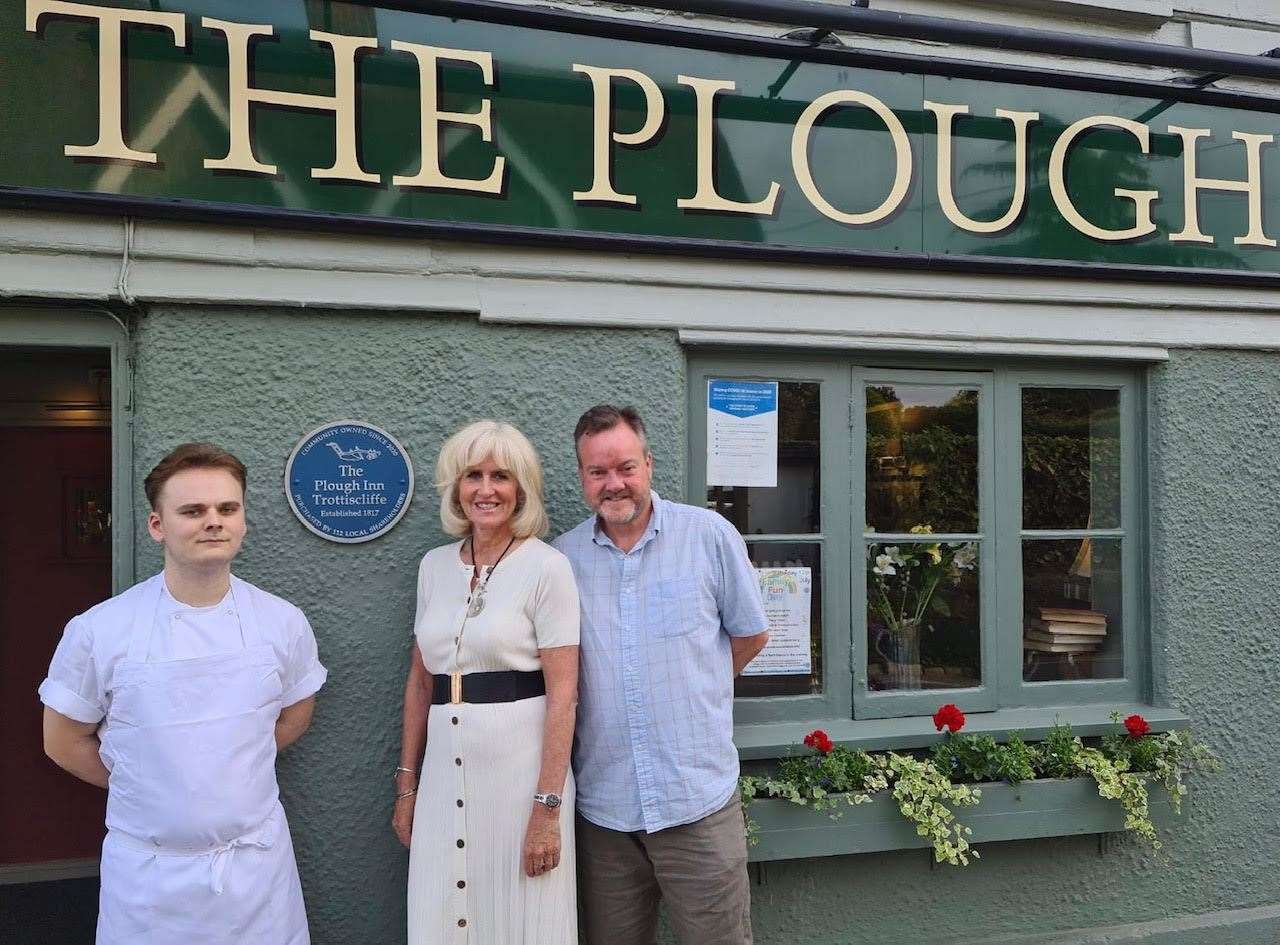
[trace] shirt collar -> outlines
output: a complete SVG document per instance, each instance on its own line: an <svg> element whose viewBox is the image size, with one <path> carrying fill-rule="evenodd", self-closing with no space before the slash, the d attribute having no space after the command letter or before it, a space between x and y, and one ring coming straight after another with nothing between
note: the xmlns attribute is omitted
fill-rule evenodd
<svg viewBox="0 0 1280 945"><path fill-rule="evenodd" d="M233 612L235 607L233 591L230 587L222 599L214 604L201 607L196 607L182 602L173 597L164 580L162 572L160 606L167 612L186 612L194 614L212 614L221 610L229 614Z"/></svg>
<svg viewBox="0 0 1280 945"><path fill-rule="evenodd" d="M633 551L641 547L662 531L664 515L663 507L666 503L656 491L651 489L651 515L645 532L637 544ZM608 536L603 529L598 515L593 518L593 542L597 545L616 548L617 547Z"/></svg>

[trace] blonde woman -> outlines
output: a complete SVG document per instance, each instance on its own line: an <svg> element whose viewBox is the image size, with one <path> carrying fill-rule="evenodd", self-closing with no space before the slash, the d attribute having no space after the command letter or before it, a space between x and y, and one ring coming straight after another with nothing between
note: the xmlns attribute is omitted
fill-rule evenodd
<svg viewBox="0 0 1280 945"><path fill-rule="evenodd" d="M567 559L538 538L548 529L539 459L528 439L510 424L483 419L459 430L443 445L436 465L442 527L460 540L429 551L420 562L412 660L404 694L402 745L393 818L395 833L410 850L408 889L408 945L573 945L577 942L572 775L569 766L577 700L579 605L574 577Z"/></svg>

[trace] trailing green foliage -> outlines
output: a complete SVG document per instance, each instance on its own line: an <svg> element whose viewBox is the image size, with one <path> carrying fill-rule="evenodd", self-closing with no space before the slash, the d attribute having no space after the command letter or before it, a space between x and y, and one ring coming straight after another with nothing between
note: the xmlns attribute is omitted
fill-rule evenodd
<svg viewBox="0 0 1280 945"><path fill-rule="evenodd" d="M956 865L967 865L969 855L977 858L980 854L971 849L968 838L973 831L957 821L951 808L976 805L981 797L979 789L965 785L955 785L929 761L892 753L873 756L875 762L892 783L892 794L901 814L915 824L917 834L931 842L936 861Z"/></svg>
<svg viewBox="0 0 1280 945"><path fill-rule="evenodd" d="M854 806L870 802L873 794L884 790L889 784L878 764L865 752L834 747L830 751L801 756L791 756L780 761L776 777L743 776L739 781L744 810L753 798L761 795L780 798L819 811L829 811L831 819L838 819L841 815L838 805ZM747 817L747 833L749 842L756 842L756 825Z"/></svg>
<svg viewBox="0 0 1280 945"><path fill-rule="evenodd" d="M1126 770L1124 759L1110 759L1097 748L1086 747L1081 744L1076 754L1076 761L1079 771L1094 778L1098 785L1099 795L1105 798L1120 801L1126 812L1125 828L1149 843L1155 851L1162 847L1149 814L1149 797L1145 780L1142 776Z"/></svg>
<svg viewBox="0 0 1280 945"><path fill-rule="evenodd" d="M1221 770L1221 763L1208 747L1199 741L1187 730L1151 735L1136 739L1116 734L1105 735L1102 740L1102 750L1107 756L1125 760L1130 771L1150 774L1167 791L1172 809L1180 814L1182 801L1188 791L1183 779L1190 773L1215 773Z"/></svg>
<svg viewBox="0 0 1280 945"><path fill-rule="evenodd" d="M979 854L970 847L970 831L955 814L957 809L980 804L980 789L970 785L1000 781L1015 783L1037 779L1090 777L1097 783L1099 796L1120 803L1125 810L1125 827L1158 851L1161 845L1149 812L1149 785L1159 785L1168 793L1172 809L1180 813L1188 773L1220 771L1221 765L1210 750L1186 731L1146 734L1146 722L1135 716L1143 734L1109 734L1088 745L1066 725L1053 726L1040 743L1028 744L1019 733L1011 733L1003 744L988 735L947 733L927 754L883 753L870 754L834 745L823 731L814 731L805 740L815 751L781 760L775 776L743 776L741 786L744 808L757 796L784 798L795 804L829 812L833 820L841 815L840 806L869 803L877 793L888 791L900 813L913 824L918 835L931 841L936 862L963 865ZM756 842L757 827L747 815L747 831L750 842Z"/></svg>

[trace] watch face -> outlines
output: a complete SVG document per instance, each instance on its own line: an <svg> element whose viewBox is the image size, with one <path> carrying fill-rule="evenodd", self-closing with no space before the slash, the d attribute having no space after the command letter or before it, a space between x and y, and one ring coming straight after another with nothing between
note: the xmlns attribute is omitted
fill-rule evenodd
<svg viewBox="0 0 1280 945"><path fill-rule="evenodd" d="M561 804L561 800L560 796L554 793L549 793L542 796L541 800L547 808L552 809L558 808Z"/></svg>

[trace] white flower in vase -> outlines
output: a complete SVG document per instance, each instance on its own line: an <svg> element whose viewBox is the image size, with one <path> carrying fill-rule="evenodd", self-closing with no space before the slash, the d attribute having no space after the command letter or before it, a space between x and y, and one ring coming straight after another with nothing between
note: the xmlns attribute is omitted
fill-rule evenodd
<svg viewBox="0 0 1280 945"><path fill-rule="evenodd" d="M894 566L894 558L889 554L883 553L876 556L875 565L872 570L876 575L887 576L896 575L896 570Z"/></svg>

